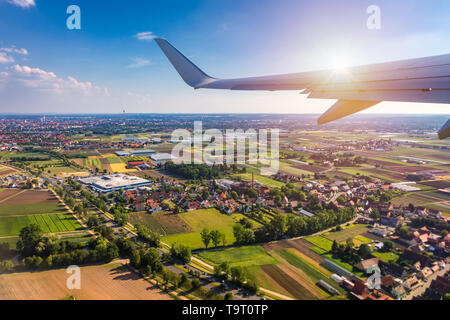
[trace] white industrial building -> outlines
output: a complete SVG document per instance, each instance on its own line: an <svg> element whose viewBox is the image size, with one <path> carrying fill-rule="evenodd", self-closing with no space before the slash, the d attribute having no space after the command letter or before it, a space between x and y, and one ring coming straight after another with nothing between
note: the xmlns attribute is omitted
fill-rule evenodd
<svg viewBox="0 0 450 320"><path fill-rule="evenodd" d="M136 189L142 187L148 186L152 183L150 181L139 177L122 174L112 174L114 175L94 176L95 177L80 178L79 182L89 186L93 190L97 192L106 193L120 190L121 189L125 190Z"/></svg>

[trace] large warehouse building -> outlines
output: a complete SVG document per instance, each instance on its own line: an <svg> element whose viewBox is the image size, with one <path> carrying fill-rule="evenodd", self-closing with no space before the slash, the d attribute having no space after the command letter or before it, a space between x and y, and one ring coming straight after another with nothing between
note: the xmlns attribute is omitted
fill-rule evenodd
<svg viewBox="0 0 450 320"><path fill-rule="evenodd" d="M112 174L114 175L109 175L81 178L79 180L80 182L87 185L95 191L105 193L116 191L121 189L125 190L136 189L140 187L144 187L150 185L151 181L141 178L135 176L131 176L123 174Z"/></svg>

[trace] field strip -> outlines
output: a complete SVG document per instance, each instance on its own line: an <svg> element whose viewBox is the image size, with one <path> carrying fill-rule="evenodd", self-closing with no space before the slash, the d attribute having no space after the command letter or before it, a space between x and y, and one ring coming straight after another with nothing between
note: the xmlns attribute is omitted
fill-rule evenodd
<svg viewBox="0 0 450 320"><path fill-rule="evenodd" d="M259 288L259 290L273 296L278 297L285 300L294 300L296 299L278 293L267 289L261 288Z"/></svg>
<svg viewBox="0 0 450 320"><path fill-rule="evenodd" d="M6 199L1 200L0 203L2 203L21 194L27 191L28 190L21 190L21 191L17 193L5 198Z"/></svg>
<svg viewBox="0 0 450 320"><path fill-rule="evenodd" d="M309 291L313 295L318 298L323 298L318 292L318 288L308 275L303 270L296 267L292 265L282 257L274 252L272 252L273 256L282 263L277 265L277 267L293 279L300 285Z"/></svg>

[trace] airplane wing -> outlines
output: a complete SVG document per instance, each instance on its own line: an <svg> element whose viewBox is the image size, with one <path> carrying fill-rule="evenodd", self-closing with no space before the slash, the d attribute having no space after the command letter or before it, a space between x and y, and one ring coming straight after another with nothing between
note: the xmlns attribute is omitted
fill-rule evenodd
<svg viewBox="0 0 450 320"><path fill-rule="evenodd" d="M324 124L342 118L373 106L383 101L437 103L450 104L450 54L414 59L352 67L341 70L327 70L257 77L230 79L218 79L207 75L168 42L163 39L154 39L161 49L183 79L188 85L194 88L241 90L265 90L269 91L284 90L300 90L302 94L307 94L308 98L325 99L335 99L339 100L318 119L318 124ZM439 138L443 139L450 136L448 121L440 131Z"/></svg>

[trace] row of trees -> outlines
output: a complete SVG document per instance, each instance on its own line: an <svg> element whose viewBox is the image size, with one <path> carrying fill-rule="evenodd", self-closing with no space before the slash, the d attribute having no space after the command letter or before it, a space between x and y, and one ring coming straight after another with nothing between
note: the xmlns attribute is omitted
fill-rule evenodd
<svg viewBox="0 0 450 320"><path fill-rule="evenodd" d="M249 291L254 294L256 294L258 290L258 286L253 280L249 279L248 275L243 267L237 266L231 267L228 262L223 262L214 268L214 274L225 281L230 280L241 286Z"/></svg>
<svg viewBox="0 0 450 320"><path fill-rule="evenodd" d="M226 173L233 173L233 167L229 167L225 165L217 165L209 166L205 164L175 164L172 162L168 162L164 165L164 169L171 173L181 176L187 179L193 180L214 179L222 177Z"/></svg>
<svg viewBox="0 0 450 320"><path fill-rule="evenodd" d="M200 233L200 234L202 241L207 249L211 242L215 247L217 247L222 243L223 246L227 245L226 244L226 235L220 231L218 230L210 230L206 228L204 228Z"/></svg>

